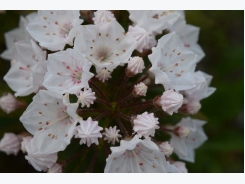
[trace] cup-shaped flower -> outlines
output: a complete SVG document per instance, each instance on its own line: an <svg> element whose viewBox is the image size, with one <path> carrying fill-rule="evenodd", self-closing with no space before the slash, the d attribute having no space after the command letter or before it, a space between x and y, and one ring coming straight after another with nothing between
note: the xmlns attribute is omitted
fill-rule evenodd
<svg viewBox="0 0 245 184"><path fill-rule="evenodd" d="M106 160L106 166L104 172L107 173L159 173L168 172L167 167L167 163L165 159L165 157L160 151L157 145L149 139L145 139L143 140L139 139L137 135L135 135L134 138L128 141L124 140L121 140L120 145L121 146L115 147L111 147L112 152Z"/></svg>
<svg viewBox="0 0 245 184"><path fill-rule="evenodd" d="M174 89L178 91L181 90L186 90L195 87L195 80L193 74L195 69L196 63L197 55L183 46L182 42L179 39L175 32L168 34L163 36L158 42L157 46L152 49L153 53L148 56L153 66L149 69L155 76L155 84L162 84L166 90L170 89Z"/></svg>
<svg viewBox="0 0 245 184"><path fill-rule="evenodd" d="M183 95L178 92L176 92L172 89L168 90L166 90L161 97L161 99L160 101L162 109L166 112L171 115L175 112L177 113L179 108L182 106L183 100Z"/></svg>
<svg viewBox="0 0 245 184"><path fill-rule="evenodd" d="M8 60L19 59L14 57L15 43L23 41L29 41L32 39L28 32L27 32L26 28L29 22L33 20L37 17L37 13L35 12L28 14L26 17L20 16L19 27L9 31L4 34L6 46L7 48L1 55L2 59L3 58Z"/></svg>
<svg viewBox="0 0 245 184"><path fill-rule="evenodd" d="M6 153L7 155L12 154L14 154L16 156L19 151L21 146L20 144L20 140L18 136L13 133L5 133L3 137L0 141L0 151L2 151Z"/></svg>
<svg viewBox="0 0 245 184"><path fill-rule="evenodd" d="M13 65L11 67L7 74L4 77L4 79L12 90L16 92L14 96L26 96L34 92L36 93L42 86L44 76L46 72L46 52L42 51L42 50L35 42L31 40L32 41L25 41L16 43L15 48L15 53L14 51L16 63Z"/></svg>
<svg viewBox="0 0 245 184"><path fill-rule="evenodd" d="M135 48L136 42L133 37L125 33L125 31L121 25L115 20L112 21L95 25L91 25L81 26L79 29L79 33L75 39L74 48L75 49L86 55L86 56L96 67L103 68L107 68L110 72L120 64L127 63L130 56Z"/></svg>
<svg viewBox="0 0 245 184"><path fill-rule="evenodd" d="M150 32L148 32L143 28L137 25L133 27L131 26L129 26L128 34L134 37L137 42L136 49L138 51L142 53L143 51L143 49L150 49L154 46L156 45L156 40L154 35Z"/></svg>
<svg viewBox="0 0 245 184"><path fill-rule="evenodd" d="M73 49L68 49L65 51L61 51L53 54L49 54L48 57L47 73L45 75L43 84L48 90L53 91L57 93L62 94L66 93L75 94L80 91L80 89L84 87L89 88L88 81L89 79L93 77L93 74L89 71L92 65L84 56L84 55L80 53Z"/></svg>
<svg viewBox="0 0 245 184"><path fill-rule="evenodd" d="M80 143L81 144L86 144L87 142L87 146L90 147L91 144L95 143L96 145L100 144L98 142L98 138L101 138L102 136L103 135L99 132L104 129L98 125L98 121L93 121L91 117L89 117L86 121L82 120L79 120L80 125L77 126L75 130L75 138L81 138Z"/></svg>
<svg viewBox="0 0 245 184"><path fill-rule="evenodd" d="M78 26L82 24L83 20L78 18L80 15L78 10L39 10L38 12L38 16L35 20L31 21L27 28L28 31L33 38L38 41L41 46L47 48L47 49L52 51L63 50L66 44L73 45L73 40L77 33Z"/></svg>
<svg viewBox="0 0 245 184"><path fill-rule="evenodd" d="M177 11L169 10L131 10L129 11L130 15L129 18L135 23L139 26L144 28L145 29L149 32L155 32L160 34L165 29L171 26L175 22L176 22L179 17L181 16L181 12Z"/></svg>
<svg viewBox="0 0 245 184"><path fill-rule="evenodd" d="M32 140L28 142L25 147L26 147L27 155L26 154L25 159L38 171L47 171L47 169L51 167L55 162L56 164L57 158L58 158L57 153L44 154L39 152L38 148L37 148L35 143L32 138Z"/></svg>
<svg viewBox="0 0 245 184"><path fill-rule="evenodd" d="M192 51L198 55L197 62L199 62L205 55L204 51L202 49L198 43L197 43L198 41L200 28L192 25L186 24L186 21L181 18L180 18L174 23L175 24L168 29L172 32L175 31L178 36L183 43L184 46Z"/></svg>
<svg viewBox="0 0 245 184"><path fill-rule="evenodd" d="M146 138L149 138L149 136L154 136L155 134L155 129L159 129L159 126L156 124L159 124L158 119L157 117L156 119L153 113L144 112L143 114L139 115L137 115L135 119L133 121L134 127L133 125L133 130L137 133L140 138L143 136Z"/></svg>
<svg viewBox="0 0 245 184"><path fill-rule="evenodd" d="M54 92L44 90L40 90L34 97L32 102L20 118L20 120L23 124L26 129L33 135L34 135L33 140L34 143L40 153L52 153L60 151L63 151L70 142L72 136L77 122L77 116L76 111L79 103L69 104L69 98L68 94L63 97L63 96Z"/></svg>
<svg viewBox="0 0 245 184"><path fill-rule="evenodd" d="M203 130L202 126L207 122L199 120L189 118L182 118L182 120L175 126L175 130L181 129L183 129L178 131L180 135L171 133L171 137L170 142L171 146L174 148L174 152L177 154L180 159L185 160L190 162L194 162L195 153L194 150L203 144L207 139L207 137ZM180 136L182 132L183 136Z"/></svg>

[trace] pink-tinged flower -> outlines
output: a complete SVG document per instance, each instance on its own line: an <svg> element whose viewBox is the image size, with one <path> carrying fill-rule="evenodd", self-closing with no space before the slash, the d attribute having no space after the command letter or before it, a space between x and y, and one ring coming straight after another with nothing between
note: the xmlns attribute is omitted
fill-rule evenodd
<svg viewBox="0 0 245 184"><path fill-rule="evenodd" d="M133 129L136 133L137 131L138 136L141 138L142 136L146 138L149 138L149 136L154 136L155 134L155 129L159 129L159 126L156 124L159 124L158 119L159 118L155 118L153 113L144 112L143 114L139 115L137 115L135 119L133 121L134 126Z"/></svg>
<svg viewBox="0 0 245 184"><path fill-rule="evenodd" d="M170 161L172 162L167 161L167 168L170 174L171 173L187 173L187 170L185 166L185 163L183 162L177 161L179 162Z"/></svg>
<svg viewBox="0 0 245 184"><path fill-rule="evenodd" d="M89 117L86 121L82 120L79 120L80 125L77 126L75 130L76 130L75 137L76 138L81 138L80 143L81 144L86 144L87 142L87 146L90 147L91 144L94 143L97 145L99 144L97 139L102 137L102 134L99 132L104 129L98 125L98 121L93 121L91 117Z"/></svg>
<svg viewBox="0 0 245 184"><path fill-rule="evenodd" d="M154 46L156 45L156 40L154 35L150 32L148 32L143 28L137 25L133 27L131 26L129 26L128 34L135 38L136 42L137 40L136 50L142 53L144 49L150 49Z"/></svg>
<svg viewBox="0 0 245 184"><path fill-rule="evenodd" d="M15 59L17 62L13 65L11 67L7 74L4 77L4 79L12 90L16 92L14 96L26 96L34 92L34 93L38 92L39 89L43 87L42 85L44 76L46 72L46 52L41 49L35 42L31 40L32 41L25 41L16 43L15 48Z"/></svg>
<svg viewBox="0 0 245 184"><path fill-rule="evenodd" d="M185 95L184 104L182 110L182 111L186 112L190 114L194 114L198 112L201 107L200 101L205 98L209 97L212 93L213 94L216 89L217 88L209 87L212 79L212 76L200 71L198 71L194 73L196 87L192 88L188 90L181 91L181 93Z"/></svg>
<svg viewBox="0 0 245 184"><path fill-rule="evenodd" d="M32 39L28 32L27 32L26 28L29 22L33 20L37 17L37 13L34 12L29 14L26 17L20 16L19 27L5 33L4 35L7 48L1 55L1 57L7 60L17 59L19 58L15 58L14 52L15 48L15 43L17 43L23 41L29 41Z"/></svg>
<svg viewBox="0 0 245 184"><path fill-rule="evenodd" d="M100 81L104 82L108 80L110 77L111 79L111 71L107 70L109 69L104 68L100 69L97 67L96 68L96 73L97 71L96 79L97 77Z"/></svg>
<svg viewBox="0 0 245 184"><path fill-rule="evenodd" d="M23 107L24 105L24 103L18 100L10 93L8 93L8 94L1 97L0 98L0 107L4 112L8 114L19 108Z"/></svg>
<svg viewBox="0 0 245 184"><path fill-rule="evenodd" d="M173 25L173 23L177 21L177 20L181 15L182 14L178 11L168 10L131 10L129 11L130 15L129 18L136 24L141 27L142 27L148 31L149 32L155 32L160 34L165 29L166 29L172 25Z"/></svg>
<svg viewBox="0 0 245 184"><path fill-rule="evenodd" d="M40 90L33 98L32 102L20 118L20 120L23 124L26 129L34 136L33 141L40 153L52 153L64 150L70 142L77 122L77 116L76 111L79 103L71 104L69 102L69 95L67 94L63 97L62 95L49 91L44 90Z"/></svg>
<svg viewBox="0 0 245 184"><path fill-rule="evenodd" d="M47 72L44 78L44 80L43 84L48 90L53 91L60 94L68 93L72 94L76 94L80 89L85 87L89 89L88 80L93 77L93 74L89 71L92 65L84 56L84 55L80 53L73 49L68 49L65 51L61 51L53 54L49 54L48 57Z"/></svg>
<svg viewBox="0 0 245 184"><path fill-rule="evenodd" d="M78 10L39 10L38 13L38 18L33 21L31 21L27 27L27 30L34 39L38 41L41 46L47 48L47 49L52 51L63 50L66 44L73 46L73 40L77 33L78 28L83 22L83 20L78 18L80 15Z"/></svg>
<svg viewBox="0 0 245 184"><path fill-rule="evenodd" d="M157 145L154 143L149 139L145 139L143 140L139 139L137 135L135 135L134 138L128 141L124 140L121 140L120 145L121 146L115 147L111 147L112 152L106 160L106 166L104 172L107 173L159 173L168 172L167 167L167 163L165 159L165 157L160 151Z"/></svg>
<svg viewBox="0 0 245 184"><path fill-rule="evenodd" d="M159 146L160 151L165 155L169 157L172 153L173 152L173 148L169 143L167 140L166 142L162 142Z"/></svg>
<svg viewBox="0 0 245 184"><path fill-rule="evenodd" d="M7 155L14 154L16 156L19 151L21 146L20 144L20 140L18 136L12 133L5 133L3 137L0 141L0 151L2 151L6 153Z"/></svg>
<svg viewBox="0 0 245 184"><path fill-rule="evenodd" d="M138 56L134 57L130 57L129 62L128 60L128 65L126 71L126 73L129 77L134 76L139 73L142 73L143 69L145 68L143 59L141 57L137 57Z"/></svg>
<svg viewBox="0 0 245 184"><path fill-rule="evenodd" d="M198 55L197 62L199 62L205 55L204 51L202 49L198 43L197 43L198 41L200 28L192 25L186 24L186 21L180 18L174 23L175 24L168 29L172 32L175 31L178 36L183 43L184 47L188 48L189 49Z"/></svg>
<svg viewBox="0 0 245 184"><path fill-rule="evenodd" d="M183 173L188 173L188 171L186 167L186 164L185 163L180 161L177 161L172 164L174 165Z"/></svg>
<svg viewBox="0 0 245 184"><path fill-rule="evenodd" d="M29 163L30 164L38 171L42 171L46 172L48 168L50 168L55 162L56 164L57 158L58 158L57 153L46 154L40 153L35 143L32 138L32 140L27 143L25 147L26 147L27 154L25 157L26 161L27 159Z"/></svg>
<svg viewBox="0 0 245 184"><path fill-rule="evenodd" d="M149 55L150 62L153 64L150 70L155 76L155 84L162 84L166 90L170 89L174 89L178 91L181 90L186 90L195 87L195 80L193 76L196 64L197 55L183 46L182 42L179 39L175 32L163 36L160 40L159 38L157 46L152 48L153 53Z"/></svg>
<svg viewBox="0 0 245 184"><path fill-rule="evenodd" d="M114 14L113 15L110 11L104 10L99 10L95 12L94 13L94 18L92 18L94 22L94 24L98 24L103 23L110 22L110 21L115 19Z"/></svg>
<svg viewBox="0 0 245 184"><path fill-rule="evenodd" d="M140 84L134 85L133 95L136 96L146 96L146 94L148 87L142 82L138 83Z"/></svg>
<svg viewBox="0 0 245 184"><path fill-rule="evenodd" d="M54 164L48 169L47 173L62 173L62 165L56 163Z"/></svg>
<svg viewBox="0 0 245 184"><path fill-rule="evenodd" d="M89 61L91 61L96 67L103 68L107 68L110 72L120 64L124 64L128 62L128 60L132 53L135 48L136 42L133 37L125 33L125 31L121 25L115 20L112 21L95 25L90 25L80 26L79 33L75 39L74 49L75 49L86 55Z"/></svg>
<svg viewBox="0 0 245 184"><path fill-rule="evenodd" d="M172 89L168 90L166 90L161 97L160 103L163 110L169 114L172 115L174 112L177 113L179 108L182 106L183 100L183 95L178 92L176 92Z"/></svg>
<svg viewBox="0 0 245 184"><path fill-rule="evenodd" d="M117 130L117 128L115 125L112 129L112 127L109 127L109 129L105 128L105 132L103 133L104 137L104 140L108 140L109 144L111 141L114 146L115 142L119 142L119 138L122 137L118 132L121 130Z"/></svg>
<svg viewBox="0 0 245 184"><path fill-rule="evenodd" d="M28 152L26 150L26 147L25 146L30 142L33 137L31 136L27 136L22 138L21 147L22 152L24 153Z"/></svg>
<svg viewBox="0 0 245 184"><path fill-rule="evenodd" d="M90 88L86 89L85 87L84 90L79 91L79 94L77 95L78 99L77 103L81 103L83 108L85 106L90 107L91 104L93 104L95 99L96 99L95 94L96 93L91 91L93 90Z"/></svg>
<svg viewBox="0 0 245 184"><path fill-rule="evenodd" d="M202 145L207 139L207 137L203 130L202 126L207 122L199 120L189 118L182 118L182 119L174 128L173 126L174 131L173 132L175 133L169 133L171 134L170 145L174 148L174 152L177 154L180 159L191 162L194 162L195 153L194 150Z"/></svg>

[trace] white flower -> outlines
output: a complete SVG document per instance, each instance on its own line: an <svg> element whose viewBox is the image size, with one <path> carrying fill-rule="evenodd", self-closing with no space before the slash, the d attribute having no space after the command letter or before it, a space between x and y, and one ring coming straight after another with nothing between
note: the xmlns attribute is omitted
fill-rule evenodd
<svg viewBox="0 0 245 184"><path fill-rule="evenodd" d="M62 165L56 163L54 164L48 169L47 173L62 173Z"/></svg>
<svg viewBox="0 0 245 184"><path fill-rule="evenodd" d="M37 13L34 12L29 14L26 17L20 16L19 27L14 29L10 31L5 33L4 35L7 48L1 55L1 57L8 60L17 59L19 58L15 58L14 55L15 43L17 43L23 41L29 41L32 39L28 32L27 33L26 27L30 21L34 20L37 16Z"/></svg>
<svg viewBox="0 0 245 184"><path fill-rule="evenodd" d="M196 86L195 87L188 90L185 90L181 92L187 96L187 99L200 101L201 100L208 97L213 94L216 89L217 88L209 87L209 86L211 82L212 78L212 76L205 73L201 71L198 71L194 73L195 81Z"/></svg>
<svg viewBox="0 0 245 184"><path fill-rule="evenodd" d="M121 130L117 130L117 128L115 125L112 129L112 127L109 127L109 129L105 128L105 133L103 133L104 137L105 135L104 140L108 140L109 144L111 141L114 146L115 142L119 142L119 137L123 137L119 134L117 133Z"/></svg>
<svg viewBox="0 0 245 184"><path fill-rule="evenodd" d="M26 129L34 136L33 141L40 153L52 153L60 151L63 151L70 142L77 122L77 116L76 111L79 103L69 104L69 96L68 94L63 97L62 95L49 91L44 90L40 90L33 98L32 102L20 118L20 120L23 124Z"/></svg>
<svg viewBox="0 0 245 184"><path fill-rule="evenodd" d="M135 119L133 121L134 126L133 129L139 136L140 137L144 136L145 138L149 138L149 136L154 136L155 132L155 129L159 129L159 126L156 124L159 124L158 119L159 118L155 118L153 113L144 112L143 114L139 115L137 115Z"/></svg>
<svg viewBox="0 0 245 184"><path fill-rule="evenodd" d="M58 158L57 153L45 154L40 153L37 148L35 143L34 143L33 139L27 143L25 147L26 147L27 155L25 157L26 161L27 159L29 163L30 164L38 171L47 171L47 169L51 167L55 162L56 164L57 158Z"/></svg>
<svg viewBox="0 0 245 184"><path fill-rule="evenodd" d="M196 86L195 87L188 90L181 91L181 93L185 95L183 110L190 114L194 114L198 112L201 107L200 101L205 98L209 97L212 93L213 94L216 89L217 88L209 87L212 79L212 76L200 71L198 71L194 73L195 81Z"/></svg>
<svg viewBox="0 0 245 184"><path fill-rule="evenodd" d="M148 87L142 82L138 83L140 84L134 85L134 89L133 92L134 96L146 96L146 94Z"/></svg>
<svg viewBox="0 0 245 184"><path fill-rule="evenodd" d="M143 69L145 68L143 59L141 57L137 57L138 56L134 57L130 57L129 62L128 60L128 65L126 70L126 74L129 76L133 76L139 73L142 73Z"/></svg>
<svg viewBox="0 0 245 184"><path fill-rule="evenodd" d="M175 22L180 16L181 15L180 12L176 11L168 10L132 10L128 12L130 13L130 14L129 18L135 23L139 26L144 28L145 29L149 32L163 33L162 32L163 30L167 28Z"/></svg>
<svg viewBox="0 0 245 184"><path fill-rule="evenodd" d="M25 153L27 152L25 146L30 142L33 137L31 136L27 136L22 138L21 147L22 152Z"/></svg>
<svg viewBox="0 0 245 184"><path fill-rule="evenodd" d="M8 114L12 112L18 108L24 105L23 102L19 101L10 93L6 94L8 95L2 95L4 96L0 97L0 107L4 112Z"/></svg>
<svg viewBox="0 0 245 184"><path fill-rule="evenodd" d="M171 161L170 164L168 160L167 162L167 168L170 173L187 173L187 168L186 170L185 164L184 162L180 162L180 161L175 162Z"/></svg>
<svg viewBox="0 0 245 184"><path fill-rule="evenodd" d="M207 139L207 137L204 132L202 126L207 122L199 120L193 119L189 118L182 118L182 120L175 126L175 130L174 131L176 134L171 133L171 137L170 142L171 146L174 148L174 152L177 154L180 159L191 162L194 162L195 153L194 150L203 144Z"/></svg>
<svg viewBox="0 0 245 184"><path fill-rule="evenodd" d="M93 104L95 99L96 99L95 94L96 93L91 91L93 90L90 88L86 89L85 87L84 91L79 91L79 94L77 95L78 99L77 103L81 103L83 108L85 106L90 107L90 104Z"/></svg>
<svg viewBox="0 0 245 184"><path fill-rule="evenodd" d="M198 55L197 62L199 62L205 55L204 51L202 49L198 43L197 43L198 41L200 28L192 25L186 24L186 21L180 18L174 23L174 25L168 29L172 32L175 31L178 36L183 43L184 46L192 51Z"/></svg>
<svg viewBox="0 0 245 184"><path fill-rule="evenodd" d="M195 82L193 74L195 69L197 55L191 51L183 47L181 42L178 38L175 32L163 36L159 41L158 39L158 43L157 47L153 47L153 53L148 56L152 65L150 70L155 76L155 83L164 85L165 90L172 89L178 90L176 91L182 90L186 90L195 87Z"/></svg>
<svg viewBox="0 0 245 184"><path fill-rule="evenodd" d="M129 26L128 34L134 37L137 42L136 49L138 51L142 53L143 51L143 49L150 49L154 46L156 45L156 40L154 35L150 32L148 32L143 28L137 25L133 27L131 26Z"/></svg>
<svg viewBox="0 0 245 184"><path fill-rule="evenodd" d="M17 135L16 135L12 133L5 133L3 137L0 141L0 151L2 151L6 153L7 155L14 154L16 156L20 149L20 140Z"/></svg>
<svg viewBox="0 0 245 184"><path fill-rule="evenodd" d="M186 164L185 163L180 161L177 161L172 164L174 165L183 173L188 173L188 171L186 167Z"/></svg>
<svg viewBox="0 0 245 184"><path fill-rule="evenodd" d="M159 146L159 148L163 154L169 157L172 153L173 152L173 148L169 143L167 140L166 142L162 142Z"/></svg>
<svg viewBox="0 0 245 184"><path fill-rule="evenodd" d="M134 138L128 141L125 140L121 140L120 145L119 147L111 147L112 152L106 160L106 166L104 172L107 173L159 173L168 172L167 167L167 163L165 159L165 157L160 151L157 145L154 143L149 139L147 139L143 140L139 139L137 135L135 135Z"/></svg>
<svg viewBox="0 0 245 184"><path fill-rule="evenodd" d="M96 66L100 68L107 68L110 72L120 64L124 64L128 62L128 60L132 53L135 48L136 42L133 37L125 33L123 27L115 20L111 21L106 23L95 25L90 25L82 26L78 29L80 34L76 37L75 41L74 48L75 49L86 55L87 58Z"/></svg>
<svg viewBox="0 0 245 184"><path fill-rule="evenodd" d="M46 72L46 52L42 51L42 50L35 42L31 40L32 41L25 41L16 43L15 48L15 59L17 62L13 65L11 67L7 74L4 77L4 79L12 90L16 92L14 96L26 96L34 92L36 93L42 86L44 76Z"/></svg>
<svg viewBox="0 0 245 184"><path fill-rule="evenodd" d="M90 116L86 121L82 120L79 121L80 125L77 126L75 130L76 130L75 137L76 138L81 138L80 143L81 144L86 144L87 142L87 146L90 147L91 144L94 143L97 145L99 144L97 139L102 137L102 134L99 132L104 129L98 125L98 121L93 121Z"/></svg>
<svg viewBox="0 0 245 184"><path fill-rule="evenodd" d="M97 71L96 79L97 77L100 81L104 82L108 80L110 77L111 79L111 73L108 69L104 68L100 69L97 67L96 68L96 73Z"/></svg>
<svg viewBox="0 0 245 184"><path fill-rule="evenodd" d="M84 87L89 88L88 81L90 79L93 77L93 74L89 71L92 65L84 56L84 55L80 53L73 49L68 49L65 51L61 51L53 54L49 54L48 56L48 60L47 69L48 71L45 76L43 84L48 90L56 92L60 94L68 93L72 94L76 94L80 89Z"/></svg>
<svg viewBox="0 0 245 184"><path fill-rule="evenodd" d="M171 115L175 112L177 113L179 108L182 106L183 100L183 95L177 92L176 92L172 89L168 90L166 90L161 97L161 99L160 101L162 109L166 112Z"/></svg>
<svg viewBox="0 0 245 184"><path fill-rule="evenodd" d="M27 27L27 29L30 34L34 39L38 41L41 46L46 48L52 51L63 50L66 44L73 46L73 40L77 33L78 26L82 24L84 20L80 19L79 18L79 14L80 15L78 10L39 10L38 13L38 18L30 22L30 23Z"/></svg>
<svg viewBox="0 0 245 184"><path fill-rule="evenodd" d="M94 13L94 18L92 18L94 22L94 24L97 24L109 22L114 19L115 19L114 14L113 15L110 11L104 10L99 10L95 12Z"/></svg>

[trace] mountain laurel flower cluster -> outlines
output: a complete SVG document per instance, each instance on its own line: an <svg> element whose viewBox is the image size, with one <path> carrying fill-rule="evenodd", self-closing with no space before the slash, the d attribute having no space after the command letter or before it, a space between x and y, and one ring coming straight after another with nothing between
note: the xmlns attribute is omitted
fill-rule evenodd
<svg viewBox="0 0 245 184"><path fill-rule="evenodd" d="M3 111L8 114L17 109L25 109L19 120L27 131L24 137L19 133L5 133L0 140L0 151L10 154L17 155L20 150L26 154L25 158L36 170L51 173L70 172L67 168L74 167L73 173L79 169L83 172L130 173L141 172L164 173L184 173L188 172L184 161L195 162L195 150L208 140L203 128L206 121L190 117L201 110L201 100L208 97L216 90L209 86L213 77L201 71L196 71L196 66L205 55L198 42L199 28L186 23L184 11L163 10L131 11L113 11L101 10L97 11L61 10L41 10L20 18L19 27L6 33L5 37L7 49L0 56L12 63L11 67L3 78L13 91L15 98L10 92L0 98L0 106ZM32 102L28 105L15 97L32 95Z"/></svg>

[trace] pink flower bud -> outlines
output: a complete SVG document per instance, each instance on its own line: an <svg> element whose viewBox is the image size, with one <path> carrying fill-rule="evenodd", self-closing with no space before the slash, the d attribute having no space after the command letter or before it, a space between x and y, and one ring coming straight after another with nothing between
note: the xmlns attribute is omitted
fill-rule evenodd
<svg viewBox="0 0 245 184"><path fill-rule="evenodd" d="M54 164L48 169L47 173L62 173L62 165L56 163Z"/></svg>
<svg viewBox="0 0 245 184"><path fill-rule="evenodd" d="M182 106L183 100L183 95L179 94L181 93L176 92L172 89L165 91L161 97L161 103L160 101L163 110L172 116L173 112L178 112L178 109Z"/></svg>
<svg viewBox="0 0 245 184"><path fill-rule="evenodd" d="M136 96L146 96L146 94L148 87L142 82L134 86L133 95Z"/></svg>
<svg viewBox="0 0 245 184"><path fill-rule="evenodd" d="M142 73L143 69L145 68L143 59L140 57L130 57L129 61L128 62L128 66L126 70L126 73L128 77L130 77L134 76L139 73Z"/></svg>
<svg viewBox="0 0 245 184"><path fill-rule="evenodd" d="M20 147L20 140L17 135L16 135L12 133L5 133L3 137L0 142L0 151L2 151L6 153L7 155L12 154L17 155L18 151L19 153Z"/></svg>
<svg viewBox="0 0 245 184"><path fill-rule="evenodd" d="M174 129L174 133L178 136L182 138L187 137L190 133L190 129L186 128L188 127L181 126L179 126Z"/></svg>
<svg viewBox="0 0 245 184"><path fill-rule="evenodd" d="M0 109L1 107L3 111L8 114L12 112L18 108L22 107L23 105L24 107L24 103L20 101L19 101L10 93L8 93L8 94L1 97L0 100Z"/></svg>
<svg viewBox="0 0 245 184"><path fill-rule="evenodd" d="M159 146L160 150L164 155L169 156L171 155L173 151L173 147L168 143L168 141L164 142L162 142Z"/></svg>
<svg viewBox="0 0 245 184"><path fill-rule="evenodd" d="M190 101L186 104L186 107L187 113L191 114L195 114L200 110L201 106L201 103L200 105L199 101L192 100Z"/></svg>

